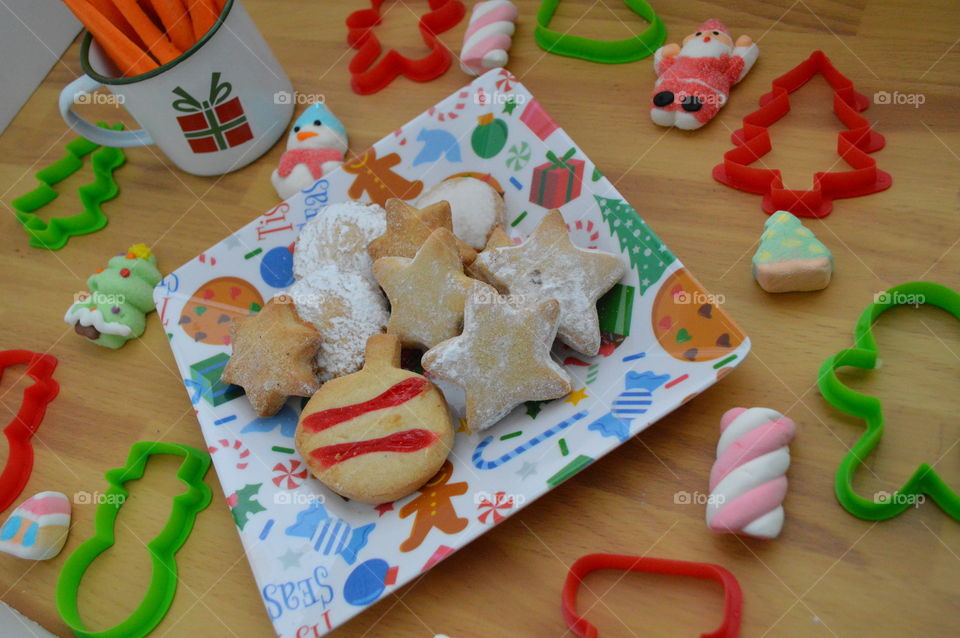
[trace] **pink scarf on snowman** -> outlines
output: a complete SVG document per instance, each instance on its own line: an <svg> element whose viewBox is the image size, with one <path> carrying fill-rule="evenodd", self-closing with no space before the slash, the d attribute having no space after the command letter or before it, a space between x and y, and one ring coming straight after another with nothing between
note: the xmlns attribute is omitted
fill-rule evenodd
<svg viewBox="0 0 960 638"><path fill-rule="evenodd" d="M343 162L343 152L334 148L325 148L321 149L294 149L285 151L281 157L278 169L279 176L284 178L289 176L295 166L301 164L306 165L314 179L320 179L323 175L322 165L327 162L334 161Z"/></svg>

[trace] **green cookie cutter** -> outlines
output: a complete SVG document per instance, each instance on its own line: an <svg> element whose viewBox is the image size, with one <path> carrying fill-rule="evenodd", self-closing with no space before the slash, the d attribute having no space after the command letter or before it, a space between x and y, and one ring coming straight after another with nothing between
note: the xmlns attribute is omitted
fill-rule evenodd
<svg viewBox="0 0 960 638"><path fill-rule="evenodd" d="M960 495L946 484L928 463L921 464L901 488L881 501L868 500L855 492L852 485L854 475L863 460L880 442L885 428L881 401L875 397L857 392L844 385L836 375L836 369L846 366L869 370L877 367L878 349L871 328L880 315L891 308L903 305L928 305L941 308L960 320L960 293L944 286L930 282L910 282L895 286L883 293L861 314L854 331L854 348L842 350L824 361L819 372L818 383L821 394L828 403L846 413L864 419L867 427L866 433L857 441L839 464L835 481L835 490L838 501L848 512L862 519L876 521L894 518L912 505L922 503L922 495L930 496L951 518L960 520Z"/></svg>
<svg viewBox="0 0 960 638"><path fill-rule="evenodd" d="M104 475L110 486L95 513L95 535L76 548L63 565L57 584L56 599L58 612L77 637L84 638L141 638L151 632L165 616L173 600L177 585L177 565L174 556L187 539L194 525L197 514L211 503L211 491L203 481L212 461L207 452L185 445L162 442L137 442L132 445L125 467L110 470ZM171 514L162 531L146 545L152 560L152 573L149 587L141 603L126 619L109 629L94 631L85 628L78 609L78 590L84 574L94 560L113 545L115 520L124 501L130 493L124 488L124 483L142 478L149 457L160 454L182 456L184 460L176 475L189 489L173 498Z"/></svg>
<svg viewBox="0 0 960 638"><path fill-rule="evenodd" d="M561 33L550 29L549 25L559 5L561 0L543 0L537 14L537 22L534 33L535 41L541 48L550 53L601 63L616 64L636 61L652 55L666 40L666 29L663 22L648 3L644 0L623 0L627 7L650 23L643 33L627 39L606 41L587 38L567 33Z"/></svg>
<svg viewBox="0 0 960 638"><path fill-rule="evenodd" d="M64 246L70 237L95 232L107 225L107 218L100 207L103 203L114 198L120 190L113 176L114 171L126 162L125 154L120 148L104 147L82 137L78 137L67 143L64 155L54 163L38 171L35 176L40 183L35 189L13 200L11 204L16 217L30 236L30 246L57 251ZM82 212L67 217L52 217L47 223L35 213L55 200L59 195L54 186L72 175L82 168L85 156L92 154L91 158L94 181L78 188L78 195L82 205ZM120 130L124 127L120 123L110 126L102 122L98 126L112 130Z"/></svg>

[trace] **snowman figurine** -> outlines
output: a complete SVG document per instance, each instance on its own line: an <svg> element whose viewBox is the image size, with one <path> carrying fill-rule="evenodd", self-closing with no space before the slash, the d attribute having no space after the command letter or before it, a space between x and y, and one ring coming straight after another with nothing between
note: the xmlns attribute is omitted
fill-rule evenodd
<svg viewBox="0 0 960 638"><path fill-rule="evenodd" d="M305 110L295 122L287 140L287 149L280 158L279 167L271 174L271 181L281 199L287 199L299 191L310 187L318 180L341 165L348 146L347 134L342 124L323 103L315 103Z"/></svg>

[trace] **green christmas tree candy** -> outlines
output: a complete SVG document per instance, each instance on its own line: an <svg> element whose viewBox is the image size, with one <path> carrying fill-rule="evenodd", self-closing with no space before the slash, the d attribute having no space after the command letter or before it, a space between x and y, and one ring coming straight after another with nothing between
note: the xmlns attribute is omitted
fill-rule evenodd
<svg viewBox="0 0 960 638"><path fill-rule="evenodd" d="M769 217L765 224L758 249L753 258L753 276L765 291L774 293L818 290L826 287L831 279L833 268L832 254L799 219L786 211L778 211Z"/></svg>
<svg viewBox="0 0 960 638"><path fill-rule="evenodd" d="M88 278L87 283L90 292L79 296L76 301L66 312L65 321L73 326L78 334L99 345L114 349L121 347L129 340L143 335L146 323L146 314L153 310L153 288L163 279L156 265L156 258L145 244L136 244L126 252L110 259L106 268L99 270Z"/></svg>

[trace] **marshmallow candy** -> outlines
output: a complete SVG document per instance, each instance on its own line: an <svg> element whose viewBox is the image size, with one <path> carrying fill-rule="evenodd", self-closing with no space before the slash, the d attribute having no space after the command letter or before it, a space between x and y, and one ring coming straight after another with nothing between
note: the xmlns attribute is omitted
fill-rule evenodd
<svg viewBox="0 0 960 638"><path fill-rule="evenodd" d="M775 410L764 408L733 408L725 413L721 420L721 435L717 448L717 457L710 474L710 492L706 513L706 521L709 528L716 532L726 532L768 539L776 538L782 529L784 517L782 504L787 488L786 472L790 464L789 444L796 434L796 423Z"/></svg>
<svg viewBox="0 0 960 638"><path fill-rule="evenodd" d="M765 291L773 293L821 290L829 284L833 269L833 258L828 248L796 217L785 211L778 211L769 217L765 224L758 249L753 258L753 276Z"/></svg>

